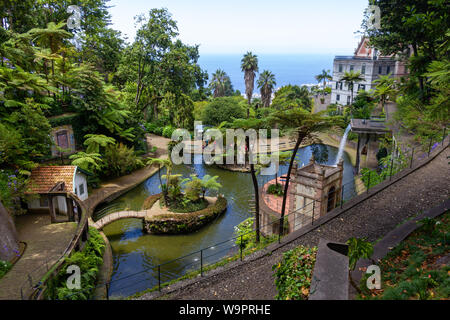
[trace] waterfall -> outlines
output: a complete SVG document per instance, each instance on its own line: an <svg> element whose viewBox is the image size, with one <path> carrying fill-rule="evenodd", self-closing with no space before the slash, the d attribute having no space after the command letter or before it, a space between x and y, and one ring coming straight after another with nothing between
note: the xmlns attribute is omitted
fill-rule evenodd
<svg viewBox="0 0 450 320"><path fill-rule="evenodd" d="M343 155L344 150L348 134L351 128L351 125L349 124L346 129L344 134L340 142L340 145L335 165L337 165L342 157Z"/></svg>

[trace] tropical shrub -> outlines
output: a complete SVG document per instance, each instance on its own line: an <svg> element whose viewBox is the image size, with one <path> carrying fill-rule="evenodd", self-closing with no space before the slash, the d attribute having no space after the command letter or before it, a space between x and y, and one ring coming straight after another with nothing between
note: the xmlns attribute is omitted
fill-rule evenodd
<svg viewBox="0 0 450 320"><path fill-rule="evenodd" d="M202 119L205 124L216 126L220 125L223 121L231 122L235 119L240 118L244 118L246 115L246 108L241 104L246 102L240 97L222 97L220 98L215 98L204 107L203 112L203 117Z"/></svg>
<svg viewBox="0 0 450 320"><path fill-rule="evenodd" d="M93 228L89 228L89 238L83 251L74 253L69 257L66 258L63 266L57 276L56 276L50 280L46 292L46 299L69 300L87 300L92 296L95 286L99 269L103 261L103 252L105 247L105 243L99 232ZM72 265L76 265L80 268L81 276L81 289L68 289L66 282L71 273L67 274L67 268Z"/></svg>
<svg viewBox="0 0 450 320"><path fill-rule="evenodd" d="M101 166L101 174L106 177L117 177L122 176L128 174L137 169L142 168L144 164L141 158L136 155L134 151L134 147L129 148L125 145L121 143L114 145L109 145L105 148L105 152L102 165Z"/></svg>
<svg viewBox="0 0 450 320"><path fill-rule="evenodd" d="M176 129L176 128L169 125L163 128L162 135L163 136L170 139L171 138L173 133Z"/></svg>
<svg viewBox="0 0 450 320"><path fill-rule="evenodd" d="M310 292L310 287L314 265L315 265L317 251L317 247L307 248L309 247L300 246L296 248L283 253L282 261L272 267L275 278L275 284L278 291L275 299L280 300L307 300Z"/></svg>
<svg viewBox="0 0 450 320"><path fill-rule="evenodd" d="M192 201L196 201L200 199L200 195L202 191L202 183L200 179L196 177L193 177L190 181L186 183L185 188L185 197L190 200Z"/></svg>
<svg viewBox="0 0 450 320"><path fill-rule="evenodd" d="M282 196L284 193L283 186L280 184L272 184L268 187L267 192L269 194L273 194L278 196Z"/></svg>

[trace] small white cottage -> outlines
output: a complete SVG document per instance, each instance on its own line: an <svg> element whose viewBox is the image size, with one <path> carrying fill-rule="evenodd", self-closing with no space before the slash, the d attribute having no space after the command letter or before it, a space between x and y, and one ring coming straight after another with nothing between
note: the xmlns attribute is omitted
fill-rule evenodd
<svg viewBox="0 0 450 320"><path fill-rule="evenodd" d="M28 201L28 209L31 211L49 212L49 203L48 198L46 195L57 187L59 191L63 190L72 192L76 195L83 201L88 198L87 179L88 173L76 166L41 166L32 171L29 184L29 194L38 194L39 198L34 197ZM63 214L67 214L67 207L66 198L63 196L59 196L53 200L53 204L56 213Z"/></svg>

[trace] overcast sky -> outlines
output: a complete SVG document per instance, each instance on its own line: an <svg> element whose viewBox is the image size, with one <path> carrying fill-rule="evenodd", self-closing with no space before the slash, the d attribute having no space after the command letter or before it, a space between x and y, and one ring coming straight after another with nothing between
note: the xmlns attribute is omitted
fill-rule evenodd
<svg viewBox="0 0 450 320"><path fill-rule="evenodd" d="M319 53L352 54L357 45L359 36L354 33L360 29L364 9L368 6L368 0L221 0L111 0L108 5L113 6L110 10L112 16L113 28L119 30L132 41L135 33L133 17L142 13L146 13L152 8L167 8L178 25L181 40L189 45L200 44L200 53L239 53L250 51L261 53Z"/></svg>

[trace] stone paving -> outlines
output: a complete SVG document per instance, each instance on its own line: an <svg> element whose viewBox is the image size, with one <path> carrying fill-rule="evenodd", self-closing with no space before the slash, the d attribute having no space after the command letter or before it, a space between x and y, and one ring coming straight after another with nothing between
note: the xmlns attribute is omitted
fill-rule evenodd
<svg viewBox="0 0 450 320"><path fill-rule="evenodd" d="M72 239L76 230L76 223L71 222L51 224L49 214L27 214L25 215L16 217L16 226L20 241L25 242L27 246L23 256L17 262L13 267L0 281L0 300L17 300L21 299L21 295L20 288L27 283L27 275L32 275L33 284L47 272L47 266L51 267L63 253Z"/></svg>

